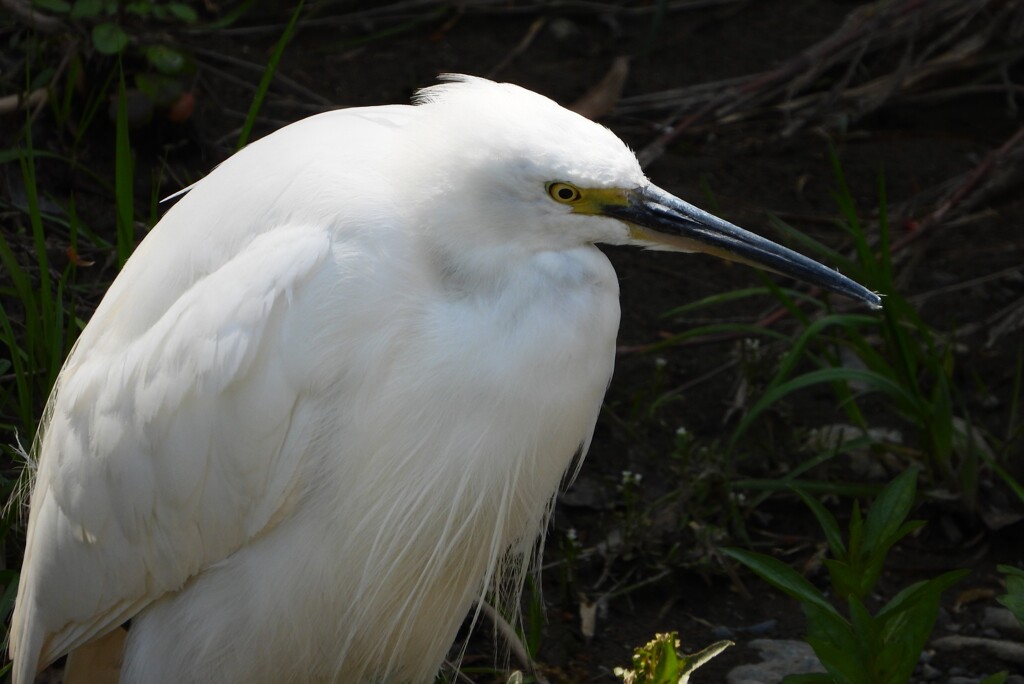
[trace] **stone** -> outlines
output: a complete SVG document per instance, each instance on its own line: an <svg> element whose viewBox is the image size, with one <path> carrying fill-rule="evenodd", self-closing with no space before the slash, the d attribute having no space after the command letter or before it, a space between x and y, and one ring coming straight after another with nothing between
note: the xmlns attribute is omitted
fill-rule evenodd
<svg viewBox="0 0 1024 684"><path fill-rule="evenodd" d="M1019 637L1024 636L1024 629L1011 611L1005 608L993 607L986 607L984 611L984 616L981 622L983 628L995 630L1001 634L1007 636L1015 636Z"/></svg>
<svg viewBox="0 0 1024 684"><path fill-rule="evenodd" d="M1011 663L1024 666L1024 644L1013 641L955 635L943 637L932 641L931 646L937 651L955 652L965 650L970 650L976 652L984 652L1006 663Z"/></svg>
<svg viewBox="0 0 1024 684"><path fill-rule="evenodd" d="M802 641L775 639L756 639L749 642L748 646L758 651L762 662L742 665L732 669L726 677L727 684L778 684L786 675L816 673L823 673L825 670L809 645Z"/></svg>

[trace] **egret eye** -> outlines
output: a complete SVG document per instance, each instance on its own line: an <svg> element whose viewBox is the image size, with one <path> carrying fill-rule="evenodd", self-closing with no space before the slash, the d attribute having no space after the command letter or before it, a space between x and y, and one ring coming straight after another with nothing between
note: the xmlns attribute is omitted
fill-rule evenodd
<svg viewBox="0 0 1024 684"><path fill-rule="evenodd" d="M548 184L547 189L551 198L558 202L569 204L579 201L582 197L581 191L573 185L562 182L554 182Z"/></svg>

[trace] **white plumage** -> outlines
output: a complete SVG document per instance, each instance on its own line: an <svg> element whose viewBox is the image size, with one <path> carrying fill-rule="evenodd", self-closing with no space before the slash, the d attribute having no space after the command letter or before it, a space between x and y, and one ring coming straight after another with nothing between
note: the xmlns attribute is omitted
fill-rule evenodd
<svg viewBox="0 0 1024 684"><path fill-rule="evenodd" d="M224 682L430 682L474 600L496 582L514 599L557 488L576 451L586 451L611 370L619 315L615 273L594 242L698 249L707 239L690 231L706 216L650 186L631 152L613 134L537 95L510 85L463 77L425 91L418 106L386 106L329 112L291 125L237 153L191 189L144 240L108 292L65 365L41 427L26 553L10 639L15 684L28 684L40 668L131 620L120 681L133 684ZM787 271L787 265L711 240L709 250ZM867 299L854 285L818 266L822 284Z"/></svg>

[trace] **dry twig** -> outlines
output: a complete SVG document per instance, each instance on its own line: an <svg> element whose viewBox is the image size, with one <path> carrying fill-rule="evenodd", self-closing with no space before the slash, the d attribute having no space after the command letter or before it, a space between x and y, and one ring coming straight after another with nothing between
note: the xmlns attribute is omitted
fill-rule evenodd
<svg viewBox="0 0 1024 684"><path fill-rule="evenodd" d="M669 144L684 133L780 118L783 122L777 133L785 137L816 123L839 129L882 107L926 92L936 97L935 84L951 79L961 86L941 91L952 97L966 92L962 88L1002 88L1012 103L1017 87L1008 79L1008 66L1024 58L1024 0L882 0L857 7L836 32L774 69L751 76L624 100L616 112L635 116L669 110L670 114L658 127L659 135L638 154L645 166L662 154Z"/></svg>
<svg viewBox="0 0 1024 684"><path fill-rule="evenodd" d="M60 19L46 14L33 7L29 0L0 0L0 6L18 21L38 31L45 33L52 33L61 29L64 25Z"/></svg>

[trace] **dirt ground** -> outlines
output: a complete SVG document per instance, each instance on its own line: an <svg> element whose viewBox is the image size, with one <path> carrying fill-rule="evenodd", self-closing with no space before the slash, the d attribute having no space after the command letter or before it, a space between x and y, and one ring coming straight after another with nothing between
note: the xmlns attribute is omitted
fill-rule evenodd
<svg viewBox="0 0 1024 684"><path fill-rule="evenodd" d="M631 649L661 631L677 630L687 651L728 636L738 644L700 671L696 681L723 682L730 667L757 660L745 642L757 637L800 638L805 623L799 606L726 561L717 547L748 542L793 564L822 586L826 577L814 563L823 540L811 517L793 497L777 495L755 507L747 504L760 492L748 489L740 500L727 478L772 479L800 463L798 434L845 419L827 386L798 395L757 429L759 446L748 446L727 466L712 460L735 426L737 399L755 370L736 362L743 341L733 339L642 351L665 336L706 322L704 313L665 317L670 309L706 296L761 282L753 271L709 258L608 249L621 279L623 316L619 340L622 352L588 461L556 509L545 556L544 599L547 615L536 656L541 671L551 682L612 682L611 667L628 664ZM709 2L697 10L675 4L657 21L657 3L498 4L430 12L412 2L407 13L374 15L371 4L310 13L286 52L262 113L255 137L323 108L405 102L442 72L465 72L513 82L570 105L602 81L617 56L632 56L621 99L600 119L640 151L658 135L670 112L626 110L636 96L763 72L787 62L836 31L859 3L840 0L759 0L755 2ZM828 244L845 249L849 242L837 225L828 145L834 145L861 211L868 219L878 203L878 179L884 174L897 240L914 229L930 209L928 191L970 172L1021 127L1019 86L930 101L898 101L839 127L818 121L784 136L785 116L762 116L745 124L707 123L683 134L646 168L653 182L750 230L771 233L768 215L778 216ZM958 331L955 380L968 413L993 434L1004 434L1010 421L1014 369L1022 346L1020 327L986 344L993 326L1020 308L1024 293L1023 187L1019 184L996 193L959 222L935 225L899 261L901 286L935 330ZM228 155L278 31L228 31L218 35L180 39L196 51L195 112L185 124L159 120L133 133L138 169L163 167L163 195L197 178ZM947 597L935 634L978 630L984 609L1002 589L995 565L1024 563L1024 523L988 525L983 517L934 497L919 513L930 525L896 551L881 585L887 597L912 582L954 568L971 568L973 574ZM937 654L934 661L947 676L957 668L978 676L1013 667L979 656ZM907 462L890 457L872 476L842 462L823 475L879 484ZM765 297L713 312L723 320L756 321L774 305ZM473 640L463 664L486 666L493 662L489 638ZM1013 515L1022 510L987 472L985 492ZM869 401L864 404L877 426L905 429L898 419ZM671 460L683 438L703 448L684 467ZM585 637L580 625L580 605L597 602L594 634ZM1021 475L1021 439L1003 462ZM622 491L622 471L643 475L639 483ZM1019 60L1006 71L1009 82L1024 82ZM148 170L136 179L144 197L152 184ZM849 510L850 500L832 500L838 514ZM267 12L267 23L281 22L281 12ZM777 329L793 331L793 322L782 319ZM244 23L260 26L258 14Z"/></svg>

